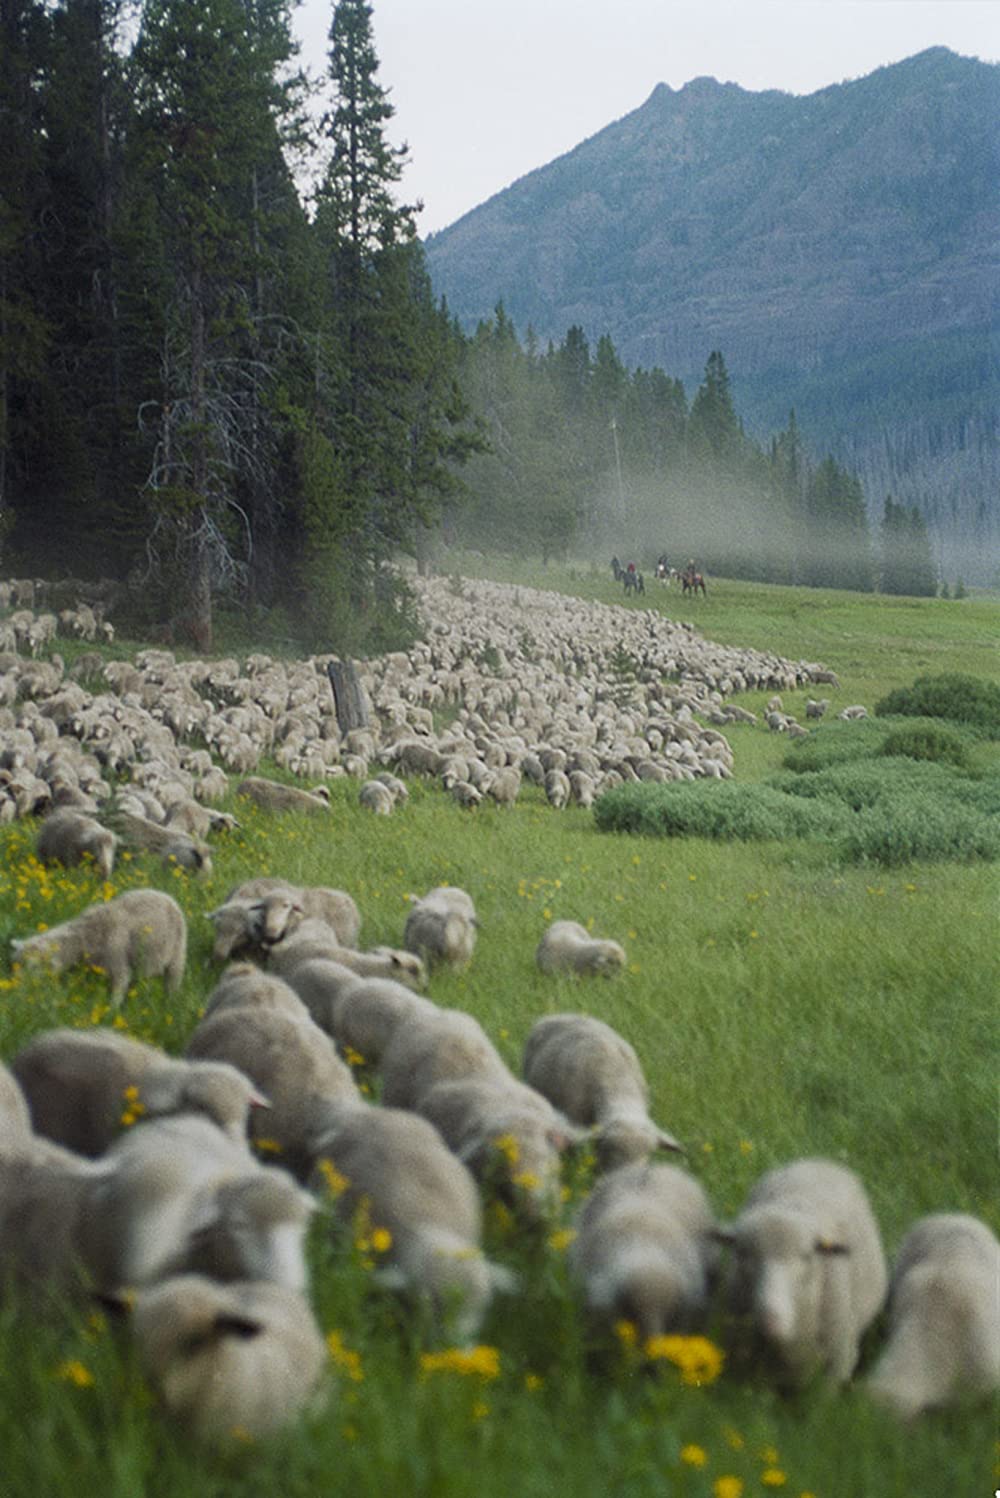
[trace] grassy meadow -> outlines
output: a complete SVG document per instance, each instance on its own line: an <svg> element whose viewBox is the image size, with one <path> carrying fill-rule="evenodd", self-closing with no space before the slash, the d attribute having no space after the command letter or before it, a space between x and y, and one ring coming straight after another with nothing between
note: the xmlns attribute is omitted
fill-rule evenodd
<svg viewBox="0 0 1000 1498"><path fill-rule="evenodd" d="M800 1155L822 1154L847 1163L865 1178L890 1255L914 1218L934 1210L968 1210L999 1226L996 1167L997 996L1000 991L997 864L986 861L845 864L821 838L744 842L601 832L589 811L553 812L532 788L511 812L488 805L471 815L419 781L393 818L373 818L358 807L356 782L332 781L330 818L273 817L230 799L242 831L216 841L213 877L198 881L144 857L123 860L106 890L91 871L43 870L33 858L34 827L17 825L0 833L0 938L52 925L113 890L147 884L170 890L189 916L188 977L168 1006L156 981L138 982L117 1018L108 1008L100 974L78 970L58 980L2 969L0 1057L47 1026L111 1024L180 1051L211 986L211 927L204 917L239 880L264 872L350 890L363 913L362 945L401 942L408 892L456 882L474 895L482 926L469 970L434 977L430 996L478 1016L515 1070L530 1026L546 1012L581 1009L604 1018L636 1045L651 1085L654 1117L681 1139L722 1220L735 1213L761 1171ZM995 1408L949 1411L905 1429L868 1405L861 1385L784 1397L728 1365L693 1384L670 1358L644 1360L625 1334L600 1344L589 1335L565 1267L569 1230L592 1169L585 1156L567 1166L564 1218L538 1239L524 1239L501 1210L488 1204L488 1251L520 1274L520 1292L494 1302L475 1354L447 1348L371 1284L372 1248L332 1229L328 1209L318 1211L310 1243L314 1307L330 1343L330 1392L323 1407L275 1442L207 1455L164 1425L132 1366L126 1338L87 1307L43 1321L8 1296L0 1307L0 1498L99 1492L105 1498L320 1498L358 1492L433 1498L607 1498L753 1498L773 1492L793 1498L972 1498L996 1487ZM875 699L921 674L954 671L996 679L1000 604L986 595L960 601L889 599L709 580L709 598L688 603L650 582L640 604L690 619L708 637L825 663L840 674L831 709ZM611 983L543 978L533 952L548 920L576 918L626 947L628 970ZM778 771L789 744L758 725L730 729L738 782L751 785ZM588 567L492 570L494 577L619 602L610 574ZM994 770L1000 745L985 740L974 749L978 771ZM785 709L804 719L805 693L785 694ZM737 699L758 709L766 693Z"/></svg>

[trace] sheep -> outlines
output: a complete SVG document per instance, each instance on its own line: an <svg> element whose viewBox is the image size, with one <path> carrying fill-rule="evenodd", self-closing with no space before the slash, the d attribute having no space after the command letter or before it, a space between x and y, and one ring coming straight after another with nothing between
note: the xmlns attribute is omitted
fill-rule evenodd
<svg viewBox="0 0 1000 1498"><path fill-rule="evenodd" d="M375 1271L376 1280L387 1287L406 1290L429 1303L440 1324L461 1343L473 1340L494 1291L512 1291L516 1284L510 1272L489 1262L482 1253L482 1211L478 1190L467 1170L447 1148L433 1126L420 1117L390 1107L343 1109L317 1145L312 1190L332 1192L340 1220L350 1223L363 1206L367 1223L389 1233L385 1267Z"/></svg>
<svg viewBox="0 0 1000 1498"><path fill-rule="evenodd" d="M27 1144L32 1134L31 1116L24 1094L16 1078L10 1070L0 1062L0 1154L17 1151L19 1146Z"/></svg>
<svg viewBox="0 0 1000 1498"><path fill-rule="evenodd" d="M188 869L208 877L212 872L211 852L207 845L194 839L180 829L161 825L141 816L137 816L120 808L109 814L125 843L134 850L151 852L159 856L163 862Z"/></svg>
<svg viewBox="0 0 1000 1498"><path fill-rule="evenodd" d="M329 792L325 785L311 792L256 776L251 776L240 781L236 788L236 795L249 798L265 811L276 812L322 813L328 815L330 811Z"/></svg>
<svg viewBox="0 0 1000 1498"><path fill-rule="evenodd" d="M437 890L412 903L405 925L403 943L405 948L421 956L430 966L444 963L458 968L470 962L475 947L477 922L475 915L450 896Z"/></svg>
<svg viewBox="0 0 1000 1498"><path fill-rule="evenodd" d="M154 890L137 889L125 892L106 902L94 903L72 919L35 936L11 942L15 962L44 965L57 974L83 961L105 969L110 981L110 1000L116 1008L120 1007L135 972L144 977L163 976L168 993L175 994L182 980L186 961L187 931L184 916L178 904L167 894Z"/></svg>
<svg viewBox="0 0 1000 1498"><path fill-rule="evenodd" d="M830 705L830 699L823 699L815 700L808 697L806 705L806 718L820 719L828 709Z"/></svg>
<svg viewBox="0 0 1000 1498"><path fill-rule="evenodd" d="M571 784L567 776L561 769L553 768L545 772L544 787L546 798L551 806L556 809L564 809L570 801L571 795Z"/></svg>
<svg viewBox="0 0 1000 1498"><path fill-rule="evenodd" d="M496 771L486 786L486 795L500 806L513 807L520 792L522 777L520 770L513 766Z"/></svg>
<svg viewBox="0 0 1000 1498"><path fill-rule="evenodd" d="M964 1398L986 1398L1000 1389L1000 1243L987 1225L966 1213L938 1213L919 1220L904 1238L891 1276L888 1342L866 1385L870 1395L905 1420L926 1410L952 1405Z"/></svg>
<svg viewBox="0 0 1000 1498"><path fill-rule="evenodd" d="M838 719L846 721L854 721L864 719L868 717L867 709L862 705L856 704L847 706L838 713Z"/></svg>
<svg viewBox="0 0 1000 1498"><path fill-rule="evenodd" d="M300 887L275 877L260 877L246 882L232 890L227 897L227 902L238 899L257 900L279 890L291 894L303 920L312 919L321 920L335 932L342 947L356 947L360 932L361 916L355 901L344 891L323 887Z"/></svg>
<svg viewBox="0 0 1000 1498"><path fill-rule="evenodd" d="M289 978L301 964L323 958L350 970L360 978L383 978L393 980L415 990L426 988L427 978L425 963L417 954L406 950L381 946L365 951L341 947L328 927L319 922L307 921L293 935L269 950L269 970Z"/></svg>
<svg viewBox="0 0 1000 1498"><path fill-rule="evenodd" d="M266 1102L245 1075L228 1065L184 1062L138 1040L109 1029L82 1030L61 1028L41 1032L26 1043L12 1059L11 1070L27 1101L34 1131L86 1157L101 1156L122 1129L123 1119L193 1112L211 1119L222 1133L241 1141L245 1139L250 1108Z"/></svg>
<svg viewBox="0 0 1000 1498"><path fill-rule="evenodd" d="M450 796L462 808L466 810L473 810L481 804L484 798L483 793L468 781L458 780L448 787Z"/></svg>
<svg viewBox="0 0 1000 1498"><path fill-rule="evenodd" d="M327 1357L327 1348L303 1297L281 1285L243 1280L221 1284L199 1275L179 1275L136 1295L130 1319L140 1366L162 1407L198 1442L211 1446L271 1436L308 1408L320 1386Z"/></svg>
<svg viewBox="0 0 1000 1498"><path fill-rule="evenodd" d="M174 1273L198 1272L219 1280L257 1279L271 1281L301 1292L307 1283L303 1238L316 1200L297 1185L284 1170L258 1164L245 1144L227 1137L207 1119L187 1116L138 1123L112 1146L87 1192L86 1209L77 1228L81 1254L99 1286L146 1285Z"/></svg>
<svg viewBox="0 0 1000 1498"><path fill-rule="evenodd" d="M525 1081L577 1125L594 1127L598 1165L604 1171L647 1158L656 1148L684 1152L677 1140L654 1123L648 1113L648 1087L635 1049L605 1022L583 1014L562 1013L545 1017L535 1024L526 1041L522 1069Z"/></svg>
<svg viewBox="0 0 1000 1498"><path fill-rule="evenodd" d="M391 815L395 806L395 798L387 785L377 780L369 780L362 785L359 792L359 805L376 815L387 816Z"/></svg>
<svg viewBox="0 0 1000 1498"><path fill-rule="evenodd" d="M701 1184L677 1166L637 1162L611 1172L601 1180L578 1214L569 1260L572 1273L581 1285L585 1302L594 1319L606 1326L620 1319L632 1323L644 1343L651 1337L697 1329L706 1313L720 1250L711 1235L716 1222Z"/></svg>
<svg viewBox="0 0 1000 1498"><path fill-rule="evenodd" d="M293 988L277 976L263 971L251 962L232 962L225 970L206 1000L202 1020L221 1012L233 1009L266 1009L282 1011L294 1019L309 1019L309 1012Z"/></svg>
<svg viewBox="0 0 1000 1498"><path fill-rule="evenodd" d="M508 1074L441 1082L429 1088L419 1097L418 1112L436 1126L445 1141L474 1175L498 1190L506 1204L527 1223L543 1221L554 1216L560 1202L560 1168L563 1152L586 1136L550 1105L546 1099Z"/></svg>
<svg viewBox="0 0 1000 1498"><path fill-rule="evenodd" d="M342 947L336 933L327 923L316 918L306 918L292 933L267 948L268 970L287 978L300 963L322 957L340 963L342 956L355 949Z"/></svg>
<svg viewBox="0 0 1000 1498"><path fill-rule="evenodd" d="M568 775L571 799L573 803L587 809L593 805L596 794L596 781L594 777L582 770L571 770Z"/></svg>
<svg viewBox="0 0 1000 1498"><path fill-rule="evenodd" d="M405 986L389 978L363 978L338 962L320 957L299 964L289 976L289 981L308 1008L315 1022L335 1040L343 1052L352 1051L368 1062L378 1063L397 1024L436 1015L437 1007Z"/></svg>
<svg viewBox="0 0 1000 1498"><path fill-rule="evenodd" d="M476 1078L495 1081L502 1085L510 1080L510 1072L478 1022L469 1015L455 1010L441 1010L421 1016L419 1022L399 1025L393 1031L381 1060L382 1098L387 1106L417 1109L425 1093L438 1083Z"/></svg>
<svg viewBox="0 0 1000 1498"><path fill-rule="evenodd" d="M373 779L383 784L389 789L396 803L406 803L409 799L409 792L404 782L399 778L388 771L379 771Z"/></svg>
<svg viewBox="0 0 1000 1498"><path fill-rule="evenodd" d="M548 926L536 950L536 962L542 972L548 974L567 974L612 977L625 967L626 957L623 948L614 941L593 938L581 924L568 920L558 920Z"/></svg>
<svg viewBox="0 0 1000 1498"><path fill-rule="evenodd" d="M736 1256L729 1283L729 1300L736 1313L748 1315L754 1336L777 1360L779 1381L799 1386L815 1373L827 1374L837 1385L846 1382L857 1364L860 1336L879 1311L887 1290L887 1271L878 1227L860 1179L845 1166L823 1159L803 1159L767 1172L752 1190L741 1213L729 1229L719 1231L719 1240L734 1245Z"/></svg>
<svg viewBox="0 0 1000 1498"><path fill-rule="evenodd" d="M349 1067L338 1055L330 1038L308 1015L300 1019L281 1009L262 1007L223 1008L202 1020L193 1032L185 1051L186 1058L228 1062L242 1071L267 1098L270 1106L264 1118L251 1117L250 1134L260 1149L274 1150L289 1169L300 1175L306 1171L310 1144L332 1104L360 1103L360 1095Z"/></svg>
<svg viewBox="0 0 1000 1498"><path fill-rule="evenodd" d="M89 816L68 807L54 809L42 823L36 846L37 858L43 863L59 862L65 867L72 867L88 859L93 862L102 879L110 880L118 841L114 833Z"/></svg>
<svg viewBox="0 0 1000 1498"><path fill-rule="evenodd" d="M166 825L178 829L194 839L205 839L211 833L226 832L238 830L240 825L235 817L229 814L208 809L195 800L187 797L176 802L170 807L166 820Z"/></svg>
<svg viewBox="0 0 1000 1498"><path fill-rule="evenodd" d="M86 1288L93 1282L83 1258L80 1228L96 1178L114 1168L105 1163L77 1159L68 1153L56 1159L37 1158L23 1150L0 1152L0 1279L13 1279L30 1292L48 1292L57 1296L61 1307L66 1295Z"/></svg>

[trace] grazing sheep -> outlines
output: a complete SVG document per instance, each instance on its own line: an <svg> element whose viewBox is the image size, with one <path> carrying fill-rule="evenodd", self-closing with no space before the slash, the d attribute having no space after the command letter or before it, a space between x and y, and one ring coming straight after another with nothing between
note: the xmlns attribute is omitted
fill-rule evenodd
<svg viewBox="0 0 1000 1498"><path fill-rule="evenodd" d="M591 937L584 926L574 921L559 920L548 926L536 950L536 962L541 971L548 974L571 973L577 975L597 975L609 977L623 970L626 960L625 952L619 944L610 940L601 940Z"/></svg>
<svg viewBox="0 0 1000 1498"><path fill-rule="evenodd" d="M469 782L464 780L458 780L448 787L452 799L456 801L459 806L467 810L472 810L480 806L484 798L482 792Z"/></svg>
<svg viewBox="0 0 1000 1498"><path fill-rule="evenodd" d="M569 772L568 777L571 799L575 804L588 809L593 805L596 794L596 781L591 775L581 770L574 770Z"/></svg>
<svg viewBox="0 0 1000 1498"><path fill-rule="evenodd" d="M108 1168L94 1178L78 1231L82 1254L97 1283L112 1290L123 1285L144 1285L177 1273L198 1272L219 1280L266 1279L300 1292L307 1284L303 1237L316 1202L282 1169L259 1165L245 1144L230 1139L205 1118L186 1116L139 1123L118 1140L101 1163Z"/></svg>
<svg viewBox="0 0 1000 1498"><path fill-rule="evenodd" d="M265 1009L281 1011L294 1019L309 1019L309 1013L294 989L276 975L265 972L251 962L232 962L225 970L206 1000L202 1021L215 1014L234 1009Z"/></svg>
<svg viewBox="0 0 1000 1498"><path fill-rule="evenodd" d="M114 833L89 816L71 808L57 808L46 817L39 832L36 848L37 858L44 864L58 862L68 868L87 860L93 862L102 879L110 880L118 841Z"/></svg>
<svg viewBox="0 0 1000 1498"><path fill-rule="evenodd" d="M162 825L119 808L110 814L124 842L134 850L151 852L159 856L164 863L176 865L206 876L212 874L211 852L207 845L194 839L180 829Z"/></svg>
<svg viewBox="0 0 1000 1498"><path fill-rule="evenodd" d="M342 947L336 932L327 923L316 918L306 918L291 934L267 948L267 960L269 970L286 977L301 963L321 957L340 963L344 954L355 949Z"/></svg>
<svg viewBox="0 0 1000 1498"><path fill-rule="evenodd" d="M854 721L864 719L868 717L867 709L863 705L857 704L843 708L837 715L840 720L849 721Z"/></svg>
<svg viewBox="0 0 1000 1498"><path fill-rule="evenodd" d="M830 705L830 699L825 699L815 700L808 697L806 705L806 718L820 719L828 709Z"/></svg>
<svg viewBox="0 0 1000 1498"><path fill-rule="evenodd" d="M657 1148L683 1153L682 1145L653 1122L648 1113L648 1087L635 1049L605 1022L582 1014L562 1013L545 1017L534 1025L526 1042L522 1069L525 1081L577 1125L595 1128L595 1144L599 1166L605 1171L646 1158Z"/></svg>
<svg viewBox="0 0 1000 1498"><path fill-rule="evenodd" d="M477 919L457 896L461 896L471 905L469 898L462 890L450 895L445 888L433 891L412 904L405 924L403 942L405 948L421 956L430 966L444 963L458 967L470 962L475 947Z"/></svg>
<svg viewBox="0 0 1000 1498"><path fill-rule="evenodd" d="M363 808L370 810L376 815L387 816L391 815L395 806L395 799L389 787L378 779L373 779L365 782L361 787L359 793L359 805Z"/></svg>
<svg viewBox="0 0 1000 1498"><path fill-rule="evenodd" d="M15 1152L30 1140L32 1133L32 1125L29 1109L21 1087L12 1072L0 1061L0 1154Z"/></svg>
<svg viewBox="0 0 1000 1498"><path fill-rule="evenodd" d="M755 1336L778 1360L782 1381L800 1384L819 1371L839 1383L847 1382L857 1364L860 1337L882 1307L888 1276L878 1228L861 1181L846 1167L824 1159L805 1159L771 1170L756 1184L736 1221L718 1236L737 1250L728 1288L733 1310L749 1316Z"/></svg>
<svg viewBox="0 0 1000 1498"><path fill-rule="evenodd" d="M714 1219L706 1194L698 1181L675 1166L634 1162L605 1176L585 1203L577 1219L577 1234L570 1250L570 1266L582 1286L587 1309L606 1326L622 1318L634 1325L642 1341L672 1332L689 1331L698 1327L705 1315L719 1250L712 1238Z"/></svg>
<svg viewBox="0 0 1000 1498"><path fill-rule="evenodd" d="M418 1112L438 1129L447 1144L476 1177L496 1189L506 1204L525 1221L538 1222L554 1216L560 1203L560 1158L570 1146L584 1137L536 1091L509 1076L504 1079L492 1075L436 1084L421 1095Z"/></svg>
<svg viewBox="0 0 1000 1498"><path fill-rule="evenodd" d="M338 1055L331 1039L308 1015L299 1019L280 1009L263 1007L238 1007L219 1010L201 1021L193 1033L185 1051L187 1058L228 1062L248 1076L267 1098L270 1105L264 1118L251 1117L250 1135L260 1148L274 1149L289 1169L303 1176L308 1168L310 1145L331 1104L360 1103L361 1099L350 1069Z"/></svg>
<svg viewBox="0 0 1000 1498"><path fill-rule="evenodd" d="M168 826L179 829L194 839L205 839L211 833L238 831L240 825L235 817L229 814L212 810L189 798L175 802L170 808L165 822Z"/></svg>
<svg viewBox="0 0 1000 1498"><path fill-rule="evenodd" d="M384 1107L343 1110L318 1144L311 1184L316 1192L333 1192L340 1220L350 1224L363 1203L370 1227L388 1230L387 1265L375 1271L375 1278L389 1288L404 1289L429 1303L443 1328L460 1342L472 1341L495 1290L510 1291L515 1287L510 1272L487 1261L482 1252L482 1210L477 1186L461 1162L449 1151L432 1125L411 1113Z"/></svg>
<svg viewBox="0 0 1000 1498"><path fill-rule="evenodd" d="M485 793L500 806L512 807L516 803L521 787L522 778L521 771L512 765L497 771L488 782Z"/></svg>
<svg viewBox="0 0 1000 1498"><path fill-rule="evenodd" d="M62 1301L66 1295L84 1288L89 1279L80 1241L80 1226L96 1177L112 1168L107 1163L76 1159L68 1151L56 1159L37 1158L25 1151L0 1151L0 1280L14 1279L30 1292L52 1292Z"/></svg>
<svg viewBox="0 0 1000 1498"><path fill-rule="evenodd" d="M893 1270L890 1290L888 1343L867 1383L868 1393L906 1420L924 1411L993 1395L1000 1389L1000 1241L985 1224L969 1214L941 1213L922 1218L904 1238Z"/></svg>
<svg viewBox="0 0 1000 1498"><path fill-rule="evenodd" d="M438 1083L479 1078L495 1081L502 1085L512 1079L509 1070L478 1022L469 1015L455 1010L437 1010L422 1016L418 1022L401 1025L395 1028L383 1055L380 1070L383 1084L382 1099L387 1106L417 1109L425 1093Z"/></svg>
<svg viewBox="0 0 1000 1498"><path fill-rule="evenodd" d="M181 1275L137 1294L130 1319L141 1368L163 1407L196 1440L209 1446L270 1436L302 1414L318 1391L327 1359L327 1348L304 1298L281 1285L246 1280L222 1284L198 1275Z"/></svg>
<svg viewBox="0 0 1000 1498"><path fill-rule="evenodd" d="M328 815L330 811L329 792L325 785L311 792L256 776L251 776L241 781L236 788L236 795L248 797L264 810L274 812L322 813Z"/></svg>
<svg viewBox="0 0 1000 1498"><path fill-rule="evenodd" d="M361 916L355 901L344 891L323 887L301 887L273 877L260 877L246 882L231 891L227 897L227 902L235 900L258 900L275 892L280 891L293 895L295 906L301 909L301 920L313 919L322 921L333 930L342 946L356 947L360 932Z"/></svg>
<svg viewBox="0 0 1000 1498"><path fill-rule="evenodd" d="M155 890L129 890L105 902L95 903L70 920L38 935L11 942L15 962L43 964L58 974L79 963L86 962L104 968L110 980L110 999L119 1008L135 973L146 977L163 975L168 993L176 992L182 980L186 959L187 933L184 916L178 904L170 896Z"/></svg>
<svg viewBox="0 0 1000 1498"><path fill-rule="evenodd" d="M546 798L555 809L564 809L570 801L571 795L571 784L566 774L561 769L550 769L545 773L544 786Z"/></svg>
<svg viewBox="0 0 1000 1498"><path fill-rule="evenodd" d="M99 1157L120 1133L125 1119L148 1118L192 1112L208 1117L222 1132L239 1141L245 1140L250 1107L263 1101L247 1077L230 1065L185 1062L169 1056L156 1048L107 1028L87 1030L61 1028L42 1032L27 1042L13 1058L10 1068L26 1098L34 1131L84 1156Z"/></svg>
<svg viewBox="0 0 1000 1498"><path fill-rule="evenodd" d="M437 1007L400 983L388 978L364 978L338 962L320 956L300 964L289 976L289 981L308 1008L315 1022L330 1035L344 1052L352 1050L369 1062L378 1063L396 1026L402 1022L438 1014Z"/></svg>

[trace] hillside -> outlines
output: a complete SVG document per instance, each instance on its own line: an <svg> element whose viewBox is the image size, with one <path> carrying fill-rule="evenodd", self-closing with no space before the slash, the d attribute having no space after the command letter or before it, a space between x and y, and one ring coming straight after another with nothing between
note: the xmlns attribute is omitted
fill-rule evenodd
<svg viewBox="0 0 1000 1498"><path fill-rule="evenodd" d="M1000 546L997 380L988 340L998 286L997 119L1000 115L1000 68L936 48L865 77L802 98L778 92L753 93L703 77L676 91L660 84L640 108L496 196L426 243L435 288L465 324L473 326L502 300L515 325L558 340L576 323L592 338L608 331L628 365L662 366L694 392L711 349L724 351L739 408L751 429L763 435L783 423L792 404L815 452L831 451L858 469L876 512L887 492L925 509L947 570L986 582L989 551Z"/></svg>

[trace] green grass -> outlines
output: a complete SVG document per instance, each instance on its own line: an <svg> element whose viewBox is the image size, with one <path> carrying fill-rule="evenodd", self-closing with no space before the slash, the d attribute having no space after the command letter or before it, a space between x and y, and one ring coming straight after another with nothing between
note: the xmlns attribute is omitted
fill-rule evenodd
<svg viewBox="0 0 1000 1498"><path fill-rule="evenodd" d="M137 983L122 1012L130 1032L179 1051L211 987L209 911L239 879L265 872L351 890L364 914L363 944L401 941L407 892L454 881L473 893L483 923L471 968L434 978L432 997L476 1014L514 1067L531 1024L546 1012L574 1008L600 1015L635 1043L651 1082L654 1116L683 1140L721 1219L734 1214L762 1170L802 1154L825 1154L854 1166L866 1181L890 1252L916 1216L938 1209L968 1210L998 1225L995 1166L999 876L993 865L914 861L892 869L844 866L824 841L779 836L760 842L602 833L587 811L552 812L533 789L513 811L463 812L444 796L412 782L410 803L387 820L361 813L353 784L333 782L330 821L266 815L235 802L243 831L216 842L213 878L197 882L139 857L116 869L115 889L148 882L175 893L188 915L192 941L185 984L168 1005L155 981ZM740 1477L747 1497L773 1492L829 1498L932 1498L992 1491L994 1421L988 1408L931 1417L904 1431L868 1405L859 1386L834 1395L817 1388L790 1401L727 1370L711 1388L685 1388L669 1366L642 1373L622 1350L590 1347L559 1240L526 1243L490 1212L490 1252L521 1274L520 1295L497 1302L481 1334L500 1353L497 1379L420 1371L421 1340L410 1322L374 1286L351 1244L321 1213L311 1241L313 1299L321 1325L359 1355L360 1380L335 1359L328 1407L272 1444L219 1457L197 1452L160 1420L132 1366L125 1338L80 1314L41 1319L7 1298L0 1307L0 1492L3 1498L100 1492L103 1498L325 1498L334 1493L404 1493L422 1498L682 1495L711 1498L718 1477ZM996 604L909 604L909 657L898 662L870 626L885 601L741 586L739 603L710 579L709 609L684 606L705 632L823 662L841 672L838 706L908 683L932 650L948 669L984 674L990 610L996 639ZM0 836L0 939L64 919L100 893L90 872L46 873L29 859L34 829L16 826ZM77 971L56 981L10 972L1 978L0 1056L46 1025L112 1023L99 975ZM533 963L534 948L549 918L578 918L626 947L628 970L612 983L543 978ZM737 790L776 774L785 755L815 752L820 735L791 749L784 737L750 727L728 731L737 760ZM819 754L812 773L782 773L800 783L851 769ZM565 1226L587 1181L583 1165L572 1176ZM94 1380L82 1388L65 1377L75 1360ZM787 1474L780 1489L761 1482L770 1468ZM705 1451L704 1467L681 1458L690 1446ZM840 620L828 628L821 599Z"/></svg>

